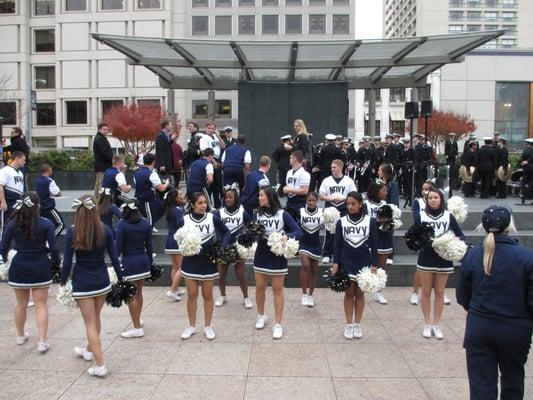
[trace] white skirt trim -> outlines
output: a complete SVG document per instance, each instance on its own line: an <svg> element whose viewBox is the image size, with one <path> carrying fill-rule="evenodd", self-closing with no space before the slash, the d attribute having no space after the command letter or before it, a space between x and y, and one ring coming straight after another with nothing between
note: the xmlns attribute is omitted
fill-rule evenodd
<svg viewBox="0 0 533 400"><path fill-rule="evenodd" d="M303 254L314 260L320 260L321 255L319 254L315 254L310 252L306 250L299 250L299 253L302 254Z"/></svg>
<svg viewBox="0 0 533 400"><path fill-rule="evenodd" d="M394 249L393 248L390 248L386 249L377 249L377 253L380 254L389 254L393 253Z"/></svg>
<svg viewBox="0 0 533 400"><path fill-rule="evenodd" d="M52 279L48 281L35 283L20 283L8 281L8 285L11 287L21 289L28 289L49 287L52 283Z"/></svg>
<svg viewBox="0 0 533 400"><path fill-rule="evenodd" d="M211 274L204 275L198 274L193 274L185 272L181 270L180 274L182 277L194 280L204 281L213 280L217 279L219 277L219 273L218 272Z"/></svg>
<svg viewBox="0 0 533 400"><path fill-rule="evenodd" d="M173 255L171 254L180 255L181 253L182 252L178 249L165 249L164 252L165 254L169 254Z"/></svg>
<svg viewBox="0 0 533 400"><path fill-rule="evenodd" d="M452 267L445 268L431 267L422 266L417 264L417 269L423 272L428 272L440 274L450 274L454 272L454 268Z"/></svg>
<svg viewBox="0 0 533 400"><path fill-rule="evenodd" d="M271 269L254 266L253 267L254 271L260 273L262 273L266 275L287 275L288 273L288 268L282 269Z"/></svg>
<svg viewBox="0 0 533 400"><path fill-rule="evenodd" d="M124 276L124 279L128 281L134 281L143 279L151 276L151 274L149 270L148 272L144 272L139 274L131 275Z"/></svg>
<svg viewBox="0 0 533 400"><path fill-rule="evenodd" d="M110 283L109 285L99 290L88 292L73 292L72 295L73 298L76 299L88 298L95 297L105 294L112 290L111 289L112 285Z"/></svg>

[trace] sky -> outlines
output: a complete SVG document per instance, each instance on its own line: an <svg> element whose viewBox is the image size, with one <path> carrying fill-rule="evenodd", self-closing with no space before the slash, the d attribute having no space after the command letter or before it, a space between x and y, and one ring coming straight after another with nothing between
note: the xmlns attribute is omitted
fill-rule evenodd
<svg viewBox="0 0 533 400"><path fill-rule="evenodd" d="M383 34L382 26L383 24L383 0L356 0L355 4L356 8L355 15L355 33L356 39L377 39L382 38Z"/></svg>

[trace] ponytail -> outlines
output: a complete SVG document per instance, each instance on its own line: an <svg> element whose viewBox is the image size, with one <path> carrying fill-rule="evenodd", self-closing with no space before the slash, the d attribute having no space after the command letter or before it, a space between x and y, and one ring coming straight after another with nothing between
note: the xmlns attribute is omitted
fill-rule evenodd
<svg viewBox="0 0 533 400"><path fill-rule="evenodd" d="M484 253L483 254L483 262L484 270L486 275L491 275L491 271L492 267L496 244L494 234L494 233L489 231L483 242Z"/></svg>

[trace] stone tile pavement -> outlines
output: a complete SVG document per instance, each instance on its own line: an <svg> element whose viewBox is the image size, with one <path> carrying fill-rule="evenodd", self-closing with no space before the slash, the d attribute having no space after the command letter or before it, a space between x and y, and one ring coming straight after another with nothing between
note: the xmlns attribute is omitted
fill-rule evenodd
<svg viewBox="0 0 533 400"><path fill-rule="evenodd" d="M121 400L154 399L270 399L296 400L333 399L435 399L468 399L468 389L464 352L461 346L465 320L465 312L457 305L446 306L442 324L445 340L425 339L421 336L422 318L420 308L409 305L409 288L387 288L388 306L367 302L362 325L364 336L361 340L346 341L342 336L343 323L342 296L325 289L318 289L315 295L317 304L314 310L300 306L300 293L298 289L287 289L284 321L285 335L282 340L272 341L269 327L260 332L253 329L254 310L246 310L242 307L238 287L228 287L229 303L215 310L213 326L218 338L210 343L199 333L188 341L179 340L179 335L187 323L185 302L173 303L164 296L166 288L146 287L144 308L145 338L124 340L118 334L131 325L127 309L103 308L102 334L106 363L111 373L104 379L90 377L86 372L90 364L74 356L72 347L84 343L84 330L79 310L66 309L53 298L58 287L53 288L49 300L51 349L45 355L37 354L35 335L25 346L16 346L12 310L14 295L5 283L0 285L0 399L62 399L104 399ZM526 371L526 398L533 398L533 363L529 362ZM36 335L34 310L30 309L28 315L28 330ZM272 298L270 292L267 297L267 315L273 316ZM202 326L203 317L200 312L198 326Z"/></svg>

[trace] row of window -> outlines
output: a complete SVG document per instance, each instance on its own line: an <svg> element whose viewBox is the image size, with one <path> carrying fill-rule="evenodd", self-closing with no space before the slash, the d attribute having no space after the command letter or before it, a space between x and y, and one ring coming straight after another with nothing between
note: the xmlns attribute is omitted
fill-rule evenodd
<svg viewBox="0 0 533 400"><path fill-rule="evenodd" d="M192 7L208 7L214 3L214 7L232 7L233 5L244 6L250 6L254 7L260 4L263 6L277 6L285 4L287 6L296 6L307 5L311 6L316 5L326 5L326 0L307 0L304 5L302 0L232 0L192 0ZM350 0L331 0L333 5L350 5Z"/></svg>
<svg viewBox="0 0 533 400"><path fill-rule="evenodd" d="M480 25L449 25L449 33L456 32L461 32L465 31L469 32L485 30L507 29L509 33L517 32L517 25L486 25L488 24L483 25L479 24Z"/></svg>
<svg viewBox="0 0 533 400"><path fill-rule="evenodd" d="M508 11L504 12L490 11L486 11L483 13L480 11L467 11L466 14L462 11L449 11L449 19L453 21L454 20L463 20L466 15L466 19L471 20L484 20L488 21L501 19L511 21L516 20L517 13Z"/></svg>
<svg viewBox="0 0 533 400"><path fill-rule="evenodd" d="M332 34L350 34L350 15L339 14L331 16ZM326 33L326 14L312 14L308 16L308 34L322 34ZM261 18L262 27L260 32L263 34L279 34L281 30L279 21L280 15L262 15ZM242 15L238 17L238 31L234 34L256 34L256 15ZM215 16L214 35L232 35L232 16ZM285 34L302 34L302 15L285 15ZM209 16L192 16L192 35L209 35Z"/></svg>
<svg viewBox="0 0 533 400"><path fill-rule="evenodd" d="M55 14L56 0L32 0L32 9L33 15L40 16L51 15ZM62 4L64 12L71 12L88 11L88 0L63 0ZM99 10L124 10L125 0L99 0ZM15 14L17 11L16 0L0 0L0 14ZM161 9L161 0L136 0L136 9Z"/></svg>
<svg viewBox="0 0 533 400"><path fill-rule="evenodd" d="M469 0L465 1L461 0L449 0L449 7L460 7L464 6L469 7L481 7L483 6L495 8L498 7L512 7L517 6L516 0Z"/></svg>

